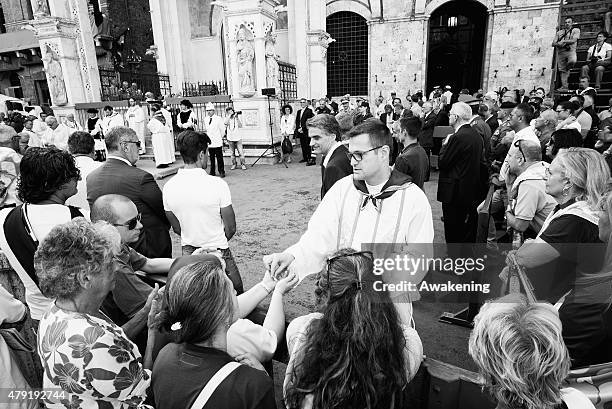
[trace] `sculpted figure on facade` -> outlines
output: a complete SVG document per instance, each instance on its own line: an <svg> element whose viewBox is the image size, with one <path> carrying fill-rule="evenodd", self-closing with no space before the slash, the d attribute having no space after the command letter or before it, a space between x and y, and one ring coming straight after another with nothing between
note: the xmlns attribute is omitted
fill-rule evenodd
<svg viewBox="0 0 612 409"><path fill-rule="evenodd" d="M252 34L246 27L241 26L237 35L237 52L238 70L240 87L239 92L242 96L251 96L255 93L254 66L255 53L253 44L254 42Z"/></svg>
<svg viewBox="0 0 612 409"><path fill-rule="evenodd" d="M279 68L278 63L279 57L276 53L276 36L270 32L266 35L265 44L266 68L266 72L267 86L273 88L278 88L278 76Z"/></svg>
<svg viewBox="0 0 612 409"><path fill-rule="evenodd" d="M58 55L47 44L45 53L43 56L43 61L45 64L45 69L50 93L52 97L52 102L57 106L67 105L68 101L67 94L60 60Z"/></svg>
<svg viewBox="0 0 612 409"><path fill-rule="evenodd" d="M31 0L31 4L33 11L34 16L36 17L43 16L47 16L50 14L49 9L48 0Z"/></svg>

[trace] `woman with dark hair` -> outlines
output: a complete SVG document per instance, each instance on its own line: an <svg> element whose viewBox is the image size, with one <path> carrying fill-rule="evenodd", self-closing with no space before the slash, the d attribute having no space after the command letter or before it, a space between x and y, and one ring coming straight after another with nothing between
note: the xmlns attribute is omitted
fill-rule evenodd
<svg viewBox="0 0 612 409"><path fill-rule="evenodd" d="M195 130L195 126L197 123L197 119L192 111L193 107L192 103L189 100L185 99L180 102L180 111L178 117L177 123L178 127L184 130Z"/></svg>
<svg viewBox="0 0 612 409"><path fill-rule="evenodd" d="M294 134L295 128L295 117L293 114L293 109L291 105L287 104L283 106L281 111L282 113L280 120L280 126L281 136L283 140L288 139ZM281 149L281 161L286 161L287 163L291 163L291 153L283 154Z"/></svg>
<svg viewBox="0 0 612 409"><path fill-rule="evenodd" d="M360 407L377 408L404 408L407 403L404 397L405 387L415 375L422 360L422 344L417 332L411 327L402 325L393 303L386 292L372 290L373 264L373 253L342 249L328 259L326 270L320 273L315 292L321 312L299 317L289 325L286 336L290 359L283 388L287 409L354 408Z"/></svg>
<svg viewBox="0 0 612 409"><path fill-rule="evenodd" d="M563 149L573 147L582 147L583 141L582 136L578 130L574 129L561 129L552 133L551 137L546 147L546 155L550 160L554 159L557 155L560 149Z"/></svg>
<svg viewBox="0 0 612 409"><path fill-rule="evenodd" d="M370 107L368 102L366 101L362 101L359 105L358 109L359 113L356 116L354 120L354 126L356 126L368 119L373 117L373 116L370 111Z"/></svg>
<svg viewBox="0 0 612 409"><path fill-rule="evenodd" d="M87 212L78 208L65 205L66 200L77 193L77 184L81 177L80 172L72 155L65 151L54 148L29 148L22 159L20 166L20 178L17 185L18 195L23 204L14 208L8 208L0 211L0 224L4 227L0 233L0 247L24 284L26 291L26 300L33 319L39 320L50 305L50 300L41 295L33 263L34 254L39 244L56 225L67 222L76 217L83 216L89 217Z"/></svg>
<svg viewBox="0 0 612 409"><path fill-rule="evenodd" d="M164 308L159 317L160 326L172 334L175 342L167 345L161 350L154 364L152 378L152 389L156 408L191 408L197 400L196 408L219 408L236 409L241 408L266 409L275 407L273 383L257 360L247 354L236 358L242 363L235 361L228 353L228 330L238 315L240 306L231 281L225 273L221 261L215 258L193 263L181 268L172 278L166 288Z"/></svg>

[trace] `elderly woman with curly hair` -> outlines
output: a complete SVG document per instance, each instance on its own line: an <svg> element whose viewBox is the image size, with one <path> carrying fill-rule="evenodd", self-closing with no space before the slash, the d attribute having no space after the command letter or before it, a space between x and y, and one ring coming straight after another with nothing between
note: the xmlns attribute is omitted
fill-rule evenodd
<svg viewBox="0 0 612 409"><path fill-rule="evenodd" d="M14 208L4 209L0 212L0 247L25 286L27 303L30 308L31 317L38 321L51 304L51 300L41 294L33 264L33 257L38 245L47 235L54 226L69 221L76 217L89 216L84 210L66 205L66 200L77 193L77 184L81 176L73 156L67 152L54 148L32 148L27 150L20 164L20 177L17 188L19 199L24 203Z"/></svg>
<svg viewBox="0 0 612 409"><path fill-rule="evenodd" d="M587 397L577 390L570 388L562 388L562 383L569 373L570 365L569 354L563 342L561 321L555 308L547 303L527 303L524 297L513 295L483 305L474 322L474 327L469 340L469 352L485 382L485 386L497 401L497 409L589 409L594 407Z"/></svg>
<svg viewBox="0 0 612 409"><path fill-rule="evenodd" d="M534 287L536 298L558 304L560 317L563 327L563 337L569 351L573 367L602 363L605 355L601 353L610 347L597 341L594 334L600 330L593 314L599 314L600 306L582 295L581 283L601 270L604 261L605 247L599 238L597 205L605 192L610 178L610 171L603 157L595 150L584 148L561 149L547 170L546 193L552 196L558 204L548 216L535 240L527 240L514 254L517 265L525 269ZM509 255L508 264L513 265L513 259Z"/></svg>
<svg viewBox="0 0 612 409"><path fill-rule="evenodd" d="M403 324L387 292L372 291L373 263L372 253L343 249L334 254L328 261L326 270L320 273L315 292L322 312L296 318L288 327L286 337L290 358L284 383L285 403L288 409L357 408L379 408L398 409L406 407L405 389L418 370L423 357L423 347L417 332L412 328Z"/></svg>
<svg viewBox="0 0 612 409"><path fill-rule="evenodd" d="M40 321L38 340L38 352L44 367L43 388L61 388L60 392L49 396L45 403L48 409L72 407L87 408L120 408L135 407L146 398L146 390L150 383L150 370L152 366L152 346L156 340L153 325L149 325L147 349L143 360L135 344L131 342L123 329L117 326L100 311L100 306L115 284L115 256L119 251L120 238L115 228L103 222L92 224L81 217L72 221L55 227L41 243L34 260L41 290L45 296L56 300ZM150 296L142 313L134 319L152 322L157 311L157 287Z"/></svg>

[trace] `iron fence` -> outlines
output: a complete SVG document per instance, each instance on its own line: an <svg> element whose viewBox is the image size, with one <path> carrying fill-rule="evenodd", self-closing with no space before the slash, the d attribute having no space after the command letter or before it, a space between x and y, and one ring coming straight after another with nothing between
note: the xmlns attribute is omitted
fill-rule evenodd
<svg viewBox="0 0 612 409"><path fill-rule="evenodd" d="M131 98L143 101L145 92L152 92L157 98L158 96L165 97L171 95L171 88L169 76L157 73L145 73L134 71L117 71L112 68L107 68L101 67L99 69L102 92L102 101L116 101L127 100ZM121 84L126 81L129 87L125 88Z"/></svg>
<svg viewBox="0 0 612 409"><path fill-rule="evenodd" d="M280 61L278 62L279 68L279 84L280 88L279 93L279 100L282 106L293 101L297 100L297 80L296 69L295 65Z"/></svg>
<svg viewBox="0 0 612 409"><path fill-rule="evenodd" d="M223 81L212 81L208 82L183 82L183 90L182 95L186 97L206 96L223 95L227 95L227 84Z"/></svg>

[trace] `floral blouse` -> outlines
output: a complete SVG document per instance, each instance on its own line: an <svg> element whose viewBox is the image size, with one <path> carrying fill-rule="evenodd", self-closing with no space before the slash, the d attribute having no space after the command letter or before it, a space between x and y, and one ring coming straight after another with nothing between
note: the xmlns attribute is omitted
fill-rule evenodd
<svg viewBox="0 0 612 409"><path fill-rule="evenodd" d="M89 315L63 310L53 305L40 322L38 338L38 352L44 367L43 388L60 388L69 395L58 399L54 397L45 401L47 408L87 409L110 408L120 409L135 408L145 399L150 382L151 371L143 368L142 359L137 347L126 336L121 328L111 323Z"/></svg>

